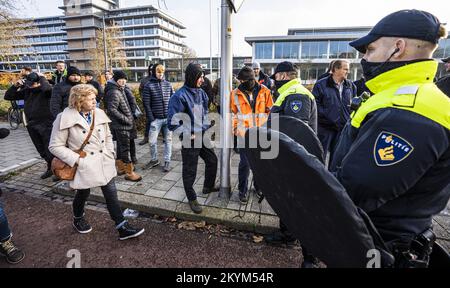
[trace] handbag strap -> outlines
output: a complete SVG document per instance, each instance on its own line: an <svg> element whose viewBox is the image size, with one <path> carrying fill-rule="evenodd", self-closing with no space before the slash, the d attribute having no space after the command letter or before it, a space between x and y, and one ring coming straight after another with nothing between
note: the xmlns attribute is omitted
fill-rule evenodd
<svg viewBox="0 0 450 288"><path fill-rule="evenodd" d="M83 151L83 150L87 144L93 132L95 123L95 109L93 112L92 124L91 122L90 130L88 134L79 151L79 152Z"/></svg>

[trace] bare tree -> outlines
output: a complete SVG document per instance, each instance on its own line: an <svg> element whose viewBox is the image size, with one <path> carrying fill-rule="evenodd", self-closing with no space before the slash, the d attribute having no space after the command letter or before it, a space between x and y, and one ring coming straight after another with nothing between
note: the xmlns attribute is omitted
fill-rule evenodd
<svg viewBox="0 0 450 288"><path fill-rule="evenodd" d="M30 45L24 35L32 33L36 29L34 26L33 21L20 19L18 17L19 9L24 6L16 3L18 1L10 0L0 0L0 61L8 63L17 59L21 51L19 51L21 47L29 47ZM26 2L32 4L33 0L26 0Z"/></svg>
<svg viewBox="0 0 450 288"><path fill-rule="evenodd" d="M105 54L104 43L106 43L107 59L108 61L107 66L110 68L107 70L111 71L113 67L117 67L126 68L128 65L127 58L126 54L124 50L124 44L121 38L123 36L123 32L121 28L117 25L114 22L112 26L107 27L105 33L103 33L103 29L98 29L97 32L96 43L95 48L90 49L89 53L92 59L91 64L95 73L99 75L104 72L105 64Z"/></svg>
<svg viewBox="0 0 450 288"><path fill-rule="evenodd" d="M184 45L182 49L182 56L184 59L197 58L197 54L196 51L192 48L186 45Z"/></svg>

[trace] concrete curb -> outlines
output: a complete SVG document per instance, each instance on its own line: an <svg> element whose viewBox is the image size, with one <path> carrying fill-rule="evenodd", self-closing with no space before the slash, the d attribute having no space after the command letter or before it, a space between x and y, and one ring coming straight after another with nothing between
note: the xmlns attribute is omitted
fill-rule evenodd
<svg viewBox="0 0 450 288"><path fill-rule="evenodd" d="M210 224L221 224L234 229L262 234L267 234L279 229L279 220L277 216L256 213L248 211L239 215L238 211L228 209L209 206L203 206L203 210L202 214L194 214L187 203L160 198L153 197L127 191L118 190L118 197L122 208L128 208L150 214L155 214L167 217L175 217L181 220L190 221L204 221ZM74 197L74 191L69 187L67 181L54 186L53 192L60 195L69 196ZM91 189L91 194L88 200L96 202L105 203L101 190L99 188Z"/></svg>

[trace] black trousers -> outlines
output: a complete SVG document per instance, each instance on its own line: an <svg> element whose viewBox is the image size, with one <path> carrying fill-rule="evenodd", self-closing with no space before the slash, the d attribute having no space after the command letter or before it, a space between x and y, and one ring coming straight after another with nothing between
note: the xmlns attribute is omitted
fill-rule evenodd
<svg viewBox="0 0 450 288"><path fill-rule="evenodd" d="M52 123L51 122L47 123L34 124L28 123L27 129L30 137L36 149L40 155L47 163L48 168L50 171L52 159L55 157L50 153L48 148L52 130Z"/></svg>
<svg viewBox="0 0 450 288"><path fill-rule="evenodd" d="M184 187L187 197L189 201L193 201L197 199L196 193L193 187L194 185L197 174L197 166L199 156L205 163L205 175L204 188L210 188L214 187L217 173L218 164L218 160L215 154L213 149L203 147L201 148L182 148L181 152L183 165L182 170L182 175ZM193 143L191 146L193 147Z"/></svg>
<svg viewBox="0 0 450 288"><path fill-rule="evenodd" d="M322 145L324 152L324 159L327 159L327 155L328 151L330 154L329 161L330 164L333 157L337 143L339 139L340 132L331 129L325 128L319 126L318 129L318 137Z"/></svg>
<svg viewBox="0 0 450 288"><path fill-rule="evenodd" d="M114 133L117 143L117 158L118 160L122 160L125 164L131 163L130 152L131 154L131 132L126 130L115 130Z"/></svg>
<svg viewBox="0 0 450 288"><path fill-rule="evenodd" d="M131 160L136 159L136 146L135 141L134 139L130 139L130 152Z"/></svg>
<svg viewBox="0 0 450 288"><path fill-rule="evenodd" d="M106 185L101 187L102 192L106 201L107 208L111 218L117 226L124 222L125 220L120 207L117 195L117 191L114 179L113 179ZM74 217L79 218L83 217L85 204L90 194L90 189L86 189L82 190L77 190L73 203L73 209Z"/></svg>

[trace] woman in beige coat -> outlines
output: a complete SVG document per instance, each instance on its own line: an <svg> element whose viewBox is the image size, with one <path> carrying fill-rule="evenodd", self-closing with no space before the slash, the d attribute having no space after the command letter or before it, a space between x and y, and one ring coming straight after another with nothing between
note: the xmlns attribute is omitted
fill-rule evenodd
<svg viewBox="0 0 450 288"><path fill-rule="evenodd" d="M70 183L70 187L77 190L73 203L74 220L72 225L81 234L89 233L92 229L84 217L84 209L85 203L90 193L90 188L101 187L109 213L119 232L120 241L136 237L143 233L145 229L136 229L131 227L124 218L118 202L117 191L114 179L117 174L115 166L115 155L112 137L108 124L110 120L102 110L96 108L96 97L98 92L93 86L84 84L75 86L71 89L68 108L58 115L54 123L49 147L50 153L72 167L78 165L74 179ZM83 157L73 151L79 150L89 133L92 121L94 121L94 129L84 150L87 156Z"/></svg>

